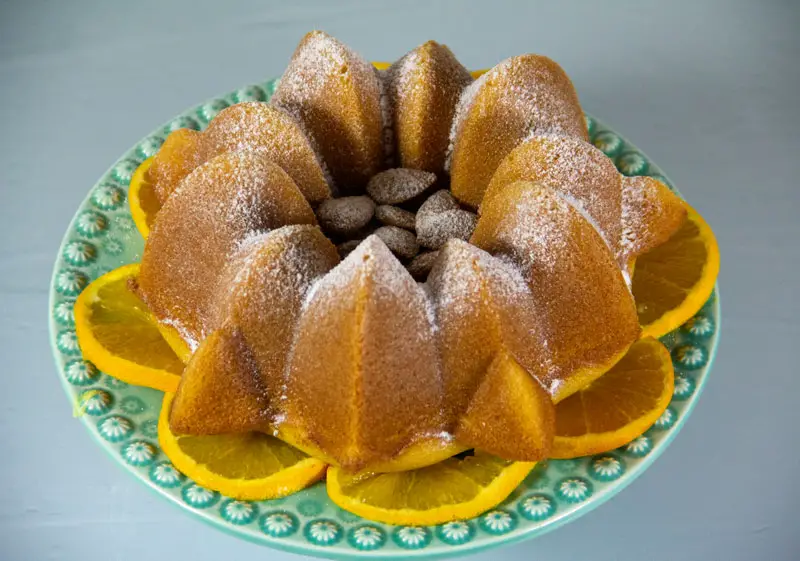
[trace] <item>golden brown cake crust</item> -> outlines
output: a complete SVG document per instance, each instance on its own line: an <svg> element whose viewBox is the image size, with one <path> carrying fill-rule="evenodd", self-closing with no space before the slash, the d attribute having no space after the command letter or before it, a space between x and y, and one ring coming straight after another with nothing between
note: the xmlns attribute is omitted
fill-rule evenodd
<svg viewBox="0 0 800 561"><path fill-rule="evenodd" d="M270 401L271 419L280 412L280 397L285 391L285 370L303 300L314 282L324 275L339 263L339 257L335 247L322 233L318 227L307 225L295 225L253 235L243 240L238 251L221 274L213 324L231 323L240 331L252 355Z"/></svg>
<svg viewBox="0 0 800 561"><path fill-rule="evenodd" d="M543 458L548 447L554 415L550 398L538 381L538 376L546 376L548 359L536 304L526 281L513 266L461 240L450 240L440 252L427 283L436 314L444 384L445 408L449 428L459 443L516 460L535 461Z"/></svg>
<svg viewBox="0 0 800 561"><path fill-rule="evenodd" d="M253 151L268 157L286 171L310 203L314 204L331 197L323 162L296 120L283 110L263 102L245 102L228 107L220 112L203 132L181 129L170 134L153 160L148 176L162 206L187 175L199 165L222 153L236 151Z"/></svg>
<svg viewBox="0 0 800 561"><path fill-rule="evenodd" d="M206 338L190 360L175 396L170 413L170 428L176 434L209 435L268 430L270 421L267 389L259 376L255 375L257 368L249 348L239 330L227 325Z"/></svg>
<svg viewBox="0 0 800 561"><path fill-rule="evenodd" d="M331 193L323 168L324 164L310 140L306 137L297 121L285 111L264 102L247 102L234 105L223 110L213 119L204 133L206 141L206 160L223 152L246 150L251 150L265 155L284 170L293 180L309 202L315 204L330 197Z"/></svg>
<svg viewBox="0 0 800 561"><path fill-rule="evenodd" d="M479 206L491 178L503 158L522 141L529 137L552 133L569 135L588 140L588 133L584 117L573 85L561 67L547 57L529 54L510 58L494 67L466 89L459 100L450 138L452 144L449 165L452 192L456 198L473 207Z"/></svg>
<svg viewBox="0 0 800 561"><path fill-rule="evenodd" d="M184 130L171 134L154 161L149 176L163 205L147 241L138 282L141 295L158 320L177 329L195 352L184 374L169 417L173 433L198 435L266 431L329 463L355 470L393 470L424 466L469 446L510 460L537 461L548 456L555 424L553 403L605 373L640 335L636 308L619 264L667 238L684 218L666 187L648 178L622 179L609 159L589 143L584 117L571 82L558 65L546 57L525 55L505 60L475 82L446 46L430 41L411 51L382 75L343 44L321 32L311 32L301 40L270 104L244 102L221 111L204 133ZM379 173L387 161L386 132L392 127L401 168ZM428 196L450 168L452 193L464 204L481 209L481 217L461 207L446 189ZM315 205L325 232L335 237L339 249L319 230L310 202ZM358 195L329 200L335 180L340 193ZM393 253L401 257L425 284L419 284ZM421 245L436 250L414 258Z"/></svg>
<svg viewBox="0 0 800 561"><path fill-rule="evenodd" d="M422 290L380 239L372 235L316 285L308 300L299 324L289 368L286 422L344 466L354 469L394 457L406 447L425 437L435 437L442 427L441 409L442 389L436 345Z"/></svg>
<svg viewBox="0 0 800 561"><path fill-rule="evenodd" d="M465 412L472 396L489 366L499 352L504 352L516 357L533 376L546 373L540 367L546 359L533 296L525 278L511 263L505 262L464 241L452 239L440 251L427 281L427 287L433 301L437 324L446 399L445 410L449 419L454 422Z"/></svg>
<svg viewBox="0 0 800 561"><path fill-rule="evenodd" d="M622 201L623 213L622 220L623 230L622 257L621 262L626 265L633 259L665 242L680 228L687 216L686 206L667 186L651 176L622 177Z"/></svg>
<svg viewBox="0 0 800 561"><path fill-rule="evenodd" d="M470 74L455 57L448 47L432 41L428 41L405 55L391 66L386 73L386 88L392 108L392 121L396 147L397 161L401 167L426 170L443 177L450 130L459 96L465 87L473 81Z"/></svg>
<svg viewBox="0 0 800 561"><path fill-rule="evenodd" d="M613 162L601 151L589 143L575 137L552 135L535 137L519 145L506 156L492 177L484 198L484 203L506 185L521 180L532 181L557 191L588 216L605 240L614 255L620 255L622 239L622 180Z"/></svg>
<svg viewBox="0 0 800 561"><path fill-rule="evenodd" d="M550 370L542 381L556 395L560 386L585 370L601 366L607 370L636 339L640 331L634 302L614 257L598 232L580 213L554 191L534 183L521 181L507 186L486 204L471 242L495 255L506 255L520 268L533 293L552 362Z"/></svg>
<svg viewBox="0 0 800 561"><path fill-rule="evenodd" d="M313 282L333 268L339 261L336 249L316 227L307 225L289 226L247 237L221 274L211 327L214 331L203 341L185 370L171 413L171 425L176 434L219 434L259 430L272 432L283 414L287 362L302 303ZM252 413L257 404L258 414Z"/></svg>
<svg viewBox="0 0 800 561"><path fill-rule="evenodd" d="M506 459L525 461L537 461L547 458L552 443L555 423L555 409L550 396L531 375L506 353L500 351L486 370L466 412L459 420L454 436L461 442L469 443L474 447Z"/></svg>
<svg viewBox="0 0 800 561"><path fill-rule="evenodd" d="M300 42L278 86L271 103L286 110L297 118L319 148L338 188L345 193L362 191L370 177L380 170L384 162L383 131L383 117L380 98L382 86L376 71L370 64L339 41L321 31L314 31L307 34Z"/></svg>
<svg viewBox="0 0 800 561"><path fill-rule="evenodd" d="M189 129L179 129L170 133L156 155L147 173L159 203L163 205L179 184L188 174L205 160L204 142L202 133Z"/></svg>
<svg viewBox="0 0 800 561"><path fill-rule="evenodd" d="M159 320L175 327L193 348L208 334L220 274L239 243L252 232L272 229L291 224L316 224L313 211L290 177L277 165L254 153L237 152L222 154L197 168L185 179L161 209L145 246L139 282L142 297Z"/></svg>

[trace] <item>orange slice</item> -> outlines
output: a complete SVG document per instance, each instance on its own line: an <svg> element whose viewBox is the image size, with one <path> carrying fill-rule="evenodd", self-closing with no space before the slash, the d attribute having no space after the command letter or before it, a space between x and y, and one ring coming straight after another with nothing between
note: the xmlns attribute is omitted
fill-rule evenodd
<svg viewBox="0 0 800 561"><path fill-rule="evenodd" d="M325 475L326 464L307 455L274 437L261 433L230 434L207 436L182 436L171 433L168 417L174 395L168 392L164 397L158 425L158 438L162 449L176 468L202 486L240 500L261 500L282 497L300 490L321 479Z"/></svg>
<svg viewBox="0 0 800 561"><path fill-rule="evenodd" d="M135 170L130 182L129 195L128 194L131 215L138 230L146 240L156 216L160 208L160 204L152 187L152 184L148 181L147 173L153 161L153 157L147 159Z"/></svg>
<svg viewBox="0 0 800 561"><path fill-rule="evenodd" d="M477 451L474 456L453 457L431 466L410 471L379 474L367 474L355 475L334 467L328 468L327 491L332 501L342 508L367 519L390 524L413 525L433 525L476 516L492 508L507 498L530 472L536 463L529 462L511 462Z"/></svg>
<svg viewBox="0 0 800 561"><path fill-rule="evenodd" d="M176 391L184 365L163 337L156 321L145 304L132 289L139 272L139 264L131 264L114 270L102 276L89 285L76 300L74 311L77 337L84 356L104 372L128 383L150 387L164 391Z"/></svg>
<svg viewBox="0 0 800 561"><path fill-rule="evenodd" d="M719 249L714 235L710 227L696 211L687 205L688 215L681 228L664 243L637 258L632 280L632 289L642 330L642 337L660 337L679 327L696 313L710 297L718 275L720 263Z"/></svg>
<svg viewBox="0 0 800 561"><path fill-rule="evenodd" d="M569 458L605 452L626 444L646 431L661 415L667 407L673 393L674 373L669 351L653 337L637 340L628 352L611 370L589 385L556 405L556 433L551 454L552 458Z"/></svg>
<svg viewBox="0 0 800 561"><path fill-rule="evenodd" d="M405 472L436 464L468 449L457 442L443 442L431 439L412 444L405 448L397 455L389 459L376 461L369 466L371 473ZM311 456L321 459L333 467L339 467L336 459L311 440L300 430L285 424L278 428L278 437Z"/></svg>

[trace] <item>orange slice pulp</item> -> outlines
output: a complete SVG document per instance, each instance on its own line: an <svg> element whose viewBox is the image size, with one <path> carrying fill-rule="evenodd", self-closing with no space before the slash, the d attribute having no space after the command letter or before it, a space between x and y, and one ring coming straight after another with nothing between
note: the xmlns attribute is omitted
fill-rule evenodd
<svg viewBox="0 0 800 561"><path fill-rule="evenodd" d="M571 458L609 451L625 444L644 433L664 412L672 397L674 381L674 371L669 351L657 339L645 338L637 341L617 364L601 377L556 405L556 431L551 456L555 458Z"/></svg>
<svg viewBox="0 0 800 561"><path fill-rule="evenodd" d="M139 264L131 264L112 271L102 276L89 285L76 300L74 308L76 331L78 341L85 358L93 363L103 372L128 383L145 386L165 391L176 391L184 365L166 341L158 324L144 303L134 291L135 281L139 271Z"/></svg>

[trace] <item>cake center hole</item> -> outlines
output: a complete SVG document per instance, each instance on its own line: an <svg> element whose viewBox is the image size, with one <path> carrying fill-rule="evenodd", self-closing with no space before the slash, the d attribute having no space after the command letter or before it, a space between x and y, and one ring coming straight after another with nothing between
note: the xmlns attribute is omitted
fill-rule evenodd
<svg viewBox="0 0 800 561"><path fill-rule="evenodd" d="M450 193L448 182L429 172L404 168L393 168L377 174L370 179L364 195L338 197L323 201L314 211L325 234L335 243L342 258L355 249L362 240L373 234L378 236L417 280L425 280L439 250L450 238L469 239L477 223L477 214L462 207Z"/></svg>

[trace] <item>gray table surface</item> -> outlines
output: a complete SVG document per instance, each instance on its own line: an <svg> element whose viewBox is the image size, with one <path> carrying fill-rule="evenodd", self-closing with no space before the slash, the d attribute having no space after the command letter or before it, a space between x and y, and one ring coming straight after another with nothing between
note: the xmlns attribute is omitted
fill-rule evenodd
<svg viewBox="0 0 800 561"><path fill-rule="evenodd" d="M246 543L210 529L157 497L113 464L71 416L71 408L56 377L48 343L46 316L48 282L58 245L75 208L108 165L146 133L190 105L238 86L281 74L300 35L313 28L326 29L373 60L392 60L430 37L448 44L467 67L481 68L523 51L547 54L561 63L575 82L584 108L632 139L660 165L715 228L722 252L723 337L712 377L693 416L671 447L638 481L600 509L540 539L479 555L474 559L612 560L799 559L800 549L796 505L800 499L798 425L800 312L800 190L798 92L800 77L800 4L788 1L561 2L354 2L192 2L140 1L0 2L0 237L0 337L3 382L0 398L0 560L80 559L123 560L301 559Z"/></svg>

